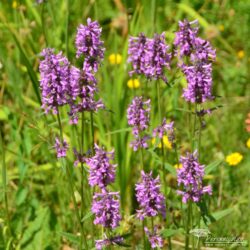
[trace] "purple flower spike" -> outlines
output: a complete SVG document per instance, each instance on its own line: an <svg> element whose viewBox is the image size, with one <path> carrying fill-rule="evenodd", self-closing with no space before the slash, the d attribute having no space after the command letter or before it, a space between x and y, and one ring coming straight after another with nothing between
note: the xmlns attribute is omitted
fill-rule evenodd
<svg viewBox="0 0 250 250"><path fill-rule="evenodd" d="M99 24L96 20L92 22L90 18L87 19L87 24L86 26L81 24L78 26L75 44L77 49L76 56L78 59L82 54L84 57L84 63L83 67L84 69L88 69L89 68L95 72L98 70L98 67L104 57L104 52L103 41L100 40L101 36L101 32L102 30Z"/></svg>
<svg viewBox="0 0 250 250"><path fill-rule="evenodd" d="M121 236L117 236L110 238L107 237L105 233L104 235L104 239L100 240L96 240L95 242L95 246L97 250L100 250L106 247L113 245L118 245L122 244L124 240Z"/></svg>
<svg viewBox="0 0 250 250"><path fill-rule="evenodd" d="M87 165L89 165L90 169L89 180L89 184L92 186L98 185L101 189L106 188L107 185L114 182L115 178L115 173L116 165L110 163L110 161L114 159L114 150L110 152L106 152L101 148L96 145L95 146L95 154L92 158L87 158L86 161Z"/></svg>
<svg viewBox="0 0 250 250"><path fill-rule="evenodd" d="M157 233L158 229L158 226L155 226L154 228L154 232L150 232L148 228L146 227L144 227L144 230L149 240L151 247L151 248L155 249L156 248L162 248L163 246L163 240L161 236Z"/></svg>
<svg viewBox="0 0 250 250"><path fill-rule="evenodd" d="M197 37L198 30L197 21L189 22L185 19L183 22L179 22L179 30L176 34L175 45L179 47L180 53L176 52L176 53L181 61L180 66L187 79L188 86L184 89L183 94L184 99L189 102L196 103L202 103L208 100L214 99L212 92L212 66L211 62L215 61L216 55L215 51L212 47L209 42ZM183 59L186 55L186 63L183 62ZM195 25L195 27L191 26Z"/></svg>
<svg viewBox="0 0 250 250"><path fill-rule="evenodd" d="M114 229L118 226L121 219L121 216L119 212L120 205L119 204L119 193L117 192L108 192L105 190L103 190L102 193L95 193L93 197L92 210L92 211L95 215L94 225L95 224L99 224L105 227L106 228L110 228Z"/></svg>
<svg viewBox="0 0 250 250"><path fill-rule="evenodd" d="M135 140L130 143L130 146L133 147L133 150L136 151L141 148L148 148L147 141L149 137L144 135L143 137L142 133L148 128L150 119L150 99L146 100L148 101L143 101L143 97L135 97L132 101L131 105L129 106L127 110L127 114L128 124L133 127L132 132L135 138Z"/></svg>
<svg viewBox="0 0 250 250"><path fill-rule="evenodd" d="M139 210L137 210L137 216L140 220L144 220L145 217L152 217L157 216L159 212L165 219L166 215L165 197L161 194L160 189L160 182L159 175L155 180L152 176L152 172L151 172L147 174L143 171L141 171L142 178L142 182L137 184L135 189L136 191L136 197L139 204Z"/></svg>
<svg viewBox="0 0 250 250"><path fill-rule="evenodd" d="M196 20L192 22L188 22L187 20L182 21L179 21L179 30L180 31L176 32L176 36L174 41L174 45L180 47L180 57L187 56L189 56L190 55L199 29L198 25L198 21Z"/></svg>
<svg viewBox="0 0 250 250"><path fill-rule="evenodd" d="M171 55L167 53L169 47L167 45L165 41L165 33L161 33L163 34L155 34L155 35L151 42L150 41L148 45L148 49L150 52L150 61L145 73L146 77L150 79L154 79L156 80L161 79L167 83L167 79L164 75L164 69L166 68L170 69L170 65Z"/></svg>
<svg viewBox="0 0 250 250"><path fill-rule="evenodd" d="M43 50L41 54L44 58L40 63L39 69L41 78L40 82L40 86L42 93L42 107L45 111L47 113L52 110L54 114L57 114L59 105L60 107L68 103L68 99L70 78L70 64L67 58L63 56L61 52L57 54L54 54L54 49L47 48Z"/></svg>
<svg viewBox="0 0 250 250"><path fill-rule="evenodd" d="M158 134L159 138L162 138L165 134L170 135L174 134L174 122L167 123L166 118L164 118L161 125L157 127L153 130L153 135L155 138Z"/></svg>
<svg viewBox="0 0 250 250"><path fill-rule="evenodd" d="M57 154L57 158L65 158L66 156L67 151L69 147L67 142L66 141L66 140L63 141L63 145L60 141L58 137L55 138L55 143L54 147L56 150Z"/></svg>
<svg viewBox="0 0 250 250"><path fill-rule="evenodd" d="M171 56L167 53L168 47L165 41L165 33L160 34L155 34L154 38L152 39L147 38L142 32L138 37L130 37L129 41L128 54L129 55L128 62L132 63L133 70L130 73L130 75L135 74L133 73L145 75L149 80L156 79L161 79L167 82L167 80L164 74L164 68L170 68L170 64Z"/></svg>
<svg viewBox="0 0 250 250"><path fill-rule="evenodd" d="M177 179L178 185L179 187L182 183L183 185L183 191L179 190L176 192L181 195L182 195L182 200L185 204L189 200L190 200L194 202L199 202L203 194L208 193L210 196L212 193L212 189L210 185L204 187L202 186L202 182L204 174L204 165L200 165L197 158L197 152L196 150L193 154L189 153L186 154L186 157L181 157L180 162L182 164L182 168L177 169Z"/></svg>
<svg viewBox="0 0 250 250"><path fill-rule="evenodd" d="M132 70L129 74L131 75L135 73L138 74L145 74L147 65L150 60L150 55L148 49L148 45L150 41L143 33L139 34L139 37L130 37L129 39L128 56L129 54L128 61L132 63L133 71Z"/></svg>

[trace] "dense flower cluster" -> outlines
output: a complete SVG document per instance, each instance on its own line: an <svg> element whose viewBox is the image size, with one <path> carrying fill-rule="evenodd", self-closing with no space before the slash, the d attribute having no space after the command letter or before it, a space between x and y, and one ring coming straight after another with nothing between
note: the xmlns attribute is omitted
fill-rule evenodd
<svg viewBox="0 0 250 250"><path fill-rule="evenodd" d="M153 130L153 136L156 137L158 136L161 140L164 136L165 135L167 135L167 137L170 143L173 144L174 144L175 140L174 129L174 122L167 123L166 120L166 118L164 118L161 125L157 127Z"/></svg>
<svg viewBox="0 0 250 250"><path fill-rule="evenodd" d="M76 55L78 59L82 54L84 56L84 60L83 69L86 70L93 70L95 73L98 69L98 67L104 57L104 52L103 41L100 40L102 28L101 30L99 23L96 21L93 21L93 23L89 17L87 20L87 25L85 26L81 24L78 28L77 31L76 39L75 43L77 51Z"/></svg>
<svg viewBox="0 0 250 250"><path fill-rule="evenodd" d="M98 224L102 225L107 228L112 228L112 229L118 226L121 219L121 216L119 212L120 205L119 204L119 193L117 192L109 192L103 189L101 193L95 193L93 199L92 207L92 211L95 215L95 217L94 224Z"/></svg>
<svg viewBox="0 0 250 250"><path fill-rule="evenodd" d="M133 127L132 132L135 138L135 140L131 142L131 146L133 147L134 151L136 151L140 148L147 148L147 142L148 136L142 135L142 131L143 132L148 128L150 119L150 99L146 100L148 101L143 101L143 97L135 97L132 101L131 105L129 106L127 110L127 114L128 124Z"/></svg>
<svg viewBox="0 0 250 250"><path fill-rule="evenodd" d="M107 237L105 233L104 235L104 239L100 240L96 240L95 242L95 246L97 250L100 250L106 247L113 245L118 245L122 244L124 240L121 236L117 236L110 238Z"/></svg>
<svg viewBox="0 0 250 250"><path fill-rule="evenodd" d="M189 22L185 19L183 22L179 22L179 30L176 34L176 36L174 44L178 47L180 51L178 55L181 60L181 64L180 65L186 77L188 84L187 88L183 92L183 96L185 100L194 103L202 103L206 101L214 98L212 94L212 66L211 62L215 60L216 55L209 42L197 37L198 29L198 25L197 21ZM187 58L187 63L183 63L182 59L185 55ZM191 26L195 25L195 27Z"/></svg>
<svg viewBox="0 0 250 250"><path fill-rule="evenodd" d="M54 147L56 150L57 154L57 158L65 158L66 156L67 151L69 147L67 142L66 141L65 139L62 144L60 140L57 136L55 139L55 143Z"/></svg>
<svg viewBox="0 0 250 250"><path fill-rule="evenodd" d="M110 161L114 159L114 151L108 152L105 151L97 145L95 145L95 155L92 157L85 160L88 165L89 165L90 169L89 180L89 184L92 186L98 186L102 189L106 188L107 185L115 181L115 171L116 165L110 163Z"/></svg>
<svg viewBox="0 0 250 250"><path fill-rule="evenodd" d="M158 248L162 248L163 246L163 240L161 236L159 235L157 231L158 231L158 226L156 226L155 225L153 233L152 231L151 233L147 227L144 227L144 230L148 238L152 249Z"/></svg>
<svg viewBox="0 0 250 250"><path fill-rule="evenodd" d="M149 80L156 79L161 79L166 82L167 80L164 74L164 69L170 67L169 65L171 58L170 54L167 53L168 47L165 41L165 33L159 34L155 34L154 38L152 39L147 38L142 32L138 37L130 37L129 41L128 56L129 54L128 62L132 63L133 70L130 73L130 75L135 74L133 73L145 75Z"/></svg>
<svg viewBox="0 0 250 250"><path fill-rule="evenodd" d="M165 199L164 195L161 194L160 189L160 182L159 175L155 180L152 176L152 172L148 173L148 174L143 171L141 171L142 180L140 183L136 184L136 197L139 204L139 210L137 210L137 215L140 220L142 220L146 217L153 217L157 215L159 212L165 219L166 215L166 212Z"/></svg>
<svg viewBox="0 0 250 250"><path fill-rule="evenodd" d="M69 99L68 94L69 96L70 74L70 64L67 58L62 55L62 52L55 54L53 49L47 48L49 49L44 49L41 53L41 55L44 59L40 63L39 69L40 73L40 86L42 93L42 107L45 111L47 113L52 110L54 114L58 113L58 107L67 104Z"/></svg>
<svg viewBox="0 0 250 250"><path fill-rule="evenodd" d="M181 195L182 195L182 200L185 204L188 200L192 200L194 202L199 202L203 194L207 193L211 195L212 194L212 190L211 186L207 186L203 187L202 184L204 173L204 166L199 164L197 157L197 151L196 151L192 154L193 153L188 153L187 152L186 157L181 157L180 162L182 165L182 167L177 169L177 179L178 185L179 187L182 183L183 185L183 191L179 190L176 192Z"/></svg>

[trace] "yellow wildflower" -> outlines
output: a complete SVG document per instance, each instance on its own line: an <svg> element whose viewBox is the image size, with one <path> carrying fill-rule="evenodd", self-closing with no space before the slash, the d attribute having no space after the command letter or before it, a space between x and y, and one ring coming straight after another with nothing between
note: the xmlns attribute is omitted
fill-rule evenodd
<svg viewBox="0 0 250 250"><path fill-rule="evenodd" d="M108 59L109 59L110 64L114 65L115 64L120 64L122 60L122 56L119 54L111 54Z"/></svg>
<svg viewBox="0 0 250 250"><path fill-rule="evenodd" d="M238 165L241 161L242 161L243 157L240 153L236 152L234 153L233 153L229 155L226 157L226 161L229 165L234 166Z"/></svg>
<svg viewBox="0 0 250 250"><path fill-rule="evenodd" d="M128 79L127 86L132 89L135 88L139 88L140 87L140 83L138 79L130 79L129 81Z"/></svg>
<svg viewBox="0 0 250 250"><path fill-rule="evenodd" d="M17 1L13 1L12 4L12 8L15 9L17 8Z"/></svg>
<svg viewBox="0 0 250 250"><path fill-rule="evenodd" d="M250 138L249 138L246 143L247 147L250 148Z"/></svg>
<svg viewBox="0 0 250 250"><path fill-rule="evenodd" d="M179 164L175 164L174 166L177 170L178 169L182 168L182 164L180 162Z"/></svg>
<svg viewBox="0 0 250 250"><path fill-rule="evenodd" d="M224 25L220 24L222 25L219 25L219 30L223 32L225 28L224 29Z"/></svg>
<svg viewBox="0 0 250 250"><path fill-rule="evenodd" d="M237 55L239 59L240 59L244 58L245 54L243 50L239 50L241 51L238 51Z"/></svg>
<svg viewBox="0 0 250 250"><path fill-rule="evenodd" d="M167 136L164 135L162 139L163 139L163 143L164 147L168 149L172 149L172 145ZM156 142L156 138L152 138L152 143L154 146ZM162 148L162 143L160 142L157 147Z"/></svg>

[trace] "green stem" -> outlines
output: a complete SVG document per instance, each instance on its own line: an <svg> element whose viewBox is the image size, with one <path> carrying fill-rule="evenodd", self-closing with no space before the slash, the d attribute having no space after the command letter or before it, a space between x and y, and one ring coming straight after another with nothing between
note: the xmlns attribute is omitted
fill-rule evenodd
<svg viewBox="0 0 250 250"><path fill-rule="evenodd" d="M66 18L66 23L65 36L66 50L66 54L68 58L69 55L69 44L68 40L69 42L68 35L69 27L69 23L70 9L69 0L66 0L66 13L67 11Z"/></svg>
<svg viewBox="0 0 250 250"><path fill-rule="evenodd" d="M191 201L188 201L188 205L187 218L186 229L185 244L185 250L188 250L189 248L189 232L191 216L191 208L192 204Z"/></svg>
<svg viewBox="0 0 250 250"><path fill-rule="evenodd" d="M5 150L3 138L2 124L0 124L1 128L0 133L1 146L2 152L2 174L3 192L4 199L5 213L5 217L7 224L8 229L11 237L12 236L13 236L10 223L9 210L8 202L7 189L7 170L5 160Z"/></svg>
<svg viewBox="0 0 250 250"><path fill-rule="evenodd" d="M80 225L81 236L80 239L80 249L82 249L82 240L84 240L84 244L86 249L88 249L88 246L85 231L84 233L84 228L81 221L81 217L79 212L76 200L74 192L74 188L73 179L71 173L71 172L67 163L66 161L65 163L66 167L66 171L69 178L68 180L73 201L75 210L76 218ZM61 144L63 144L63 132L62 127L59 110L58 110L57 114L57 118L60 132L60 136ZM64 161L62 159L62 165L64 165Z"/></svg>
<svg viewBox="0 0 250 250"><path fill-rule="evenodd" d="M92 154L93 156L95 152L95 148L94 133L94 121L93 116L93 112L92 110L90 114L91 124L91 128L92 142Z"/></svg>

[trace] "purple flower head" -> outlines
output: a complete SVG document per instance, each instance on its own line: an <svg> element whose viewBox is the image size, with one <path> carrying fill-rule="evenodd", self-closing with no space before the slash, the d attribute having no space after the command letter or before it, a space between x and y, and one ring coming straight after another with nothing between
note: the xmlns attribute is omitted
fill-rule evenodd
<svg viewBox="0 0 250 250"><path fill-rule="evenodd" d="M170 54L167 53L168 47L165 41L165 33L160 34L155 34L154 38L152 39L147 38L142 32L138 37L130 37L129 41L128 56L129 54L128 62L131 62L133 69L130 73L130 75L135 73L145 75L149 80L156 79L163 79L166 83L167 79L164 75L164 69L169 67L169 65L171 58Z"/></svg>
<svg viewBox="0 0 250 250"><path fill-rule="evenodd" d="M77 124L78 120L78 116L80 112L87 111L96 111L100 108L104 108L104 105L101 100L95 100L95 93L97 92L96 79L88 67L88 69L80 70L76 67L72 67L71 69L70 92L71 98L69 102L70 106L69 116L71 117L70 123L75 124Z"/></svg>
<svg viewBox="0 0 250 250"><path fill-rule="evenodd" d="M161 194L160 189L160 182L159 175L155 180L152 176L152 172L151 172L147 174L143 171L141 171L142 179L141 183L136 184L135 191L136 189L136 197L139 204L139 210L137 210L137 217L141 220L142 220L146 217L153 217L157 215L159 212L165 219L166 215L165 197Z"/></svg>
<svg viewBox="0 0 250 250"><path fill-rule="evenodd" d="M103 60L104 56L104 52L103 41L100 40L101 36L101 32L102 30L99 24L96 20L92 22L90 18L87 19L87 24L86 26L81 24L78 26L75 44L77 49L76 56L78 59L82 54L84 57L84 63L83 68L85 69L90 67L91 69L92 70L96 72L101 61Z"/></svg>
<svg viewBox="0 0 250 250"><path fill-rule="evenodd" d="M147 142L150 138L150 137L146 135L142 137L137 136L136 135L135 140L131 141L130 146L134 149L132 150L136 151L141 148L148 148L148 144Z"/></svg>
<svg viewBox="0 0 250 250"><path fill-rule="evenodd" d="M199 29L197 20L190 22L189 22L186 20L182 21L179 21L179 30L180 31L176 32L176 36L174 41L174 45L179 47L180 49L180 57L187 56L188 56L191 54L193 47L194 43L195 45L195 40Z"/></svg>
<svg viewBox="0 0 250 250"><path fill-rule="evenodd" d="M198 62L201 63L201 62L206 64L210 61L215 61L216 55L216 53L209 42L198 37L195 40L193 47L193 50L190 56L191 61L194 63Z"/></svg>
<svg viewBox="0 0 250 250"><path fill-rule="evenodd" d="M107 185L114 182L115 178L115 173L116 165L110 163L110 161L114 159L114 150L110 152L106 152L101 148L96 145L95 146L95 154L92 158L87 158L86 160L87 166L88 164L90 168L89 172L89 184L92 186L98 185L101 189L106 188Z"/></svg>
<svg viewBox="0 0 250 250"><path fill-rule="evenodd" d="M100 250L106 247L113 245L118 245L122 244L124 240L125 239L120 236L117 236L110 238L107 237L105 233L104 235L104 239L100 240L96 240L95 242L95 246L97 250Z"/></svg>
<svg viewBox="0 0 250 250"><path fill-rule="evenodd" d="M57 154L57 158L65 158L66 156L67 151L69 147L67 142L66 141L65 139L62 144L57 136L55 139L55 143L54 147L56 150Z"/></svg>
<svg viewBox="0 0 250 250"><path fill-rule="evenodd" d="M86 154L83 154L79 152L74 148L73 151L75 157L74 166L76 166L80 163L85 163L86 161L86 156L87 158Z"/></svg>
<svg viewBox="0 0 250 250"><path fill-rule="evenodd" d="M174 142L174 122L167 123L166 120L166 118L164 118L161 125L157 127L153 130L153 136L156 137L157 137L157 134L159 138L163 138L163 137L165 134L168 135L168 138L170 142Z"/></svg>
<svg viewBox="0 0 250 250"><path fill-rule="evenodd" d="M190 66L185 66L183 67L183 71L186 76L187 81L188 83L187 87L183 91L183 96L185 100L194 103L202 103L208 100L210 100L214 99L214 98L211 92L212 92L212 65L210 64L196 64L198 65Z"/></svg>
<svg viewBox="0 0 250 250"><path fill-rule="evenodd" d="M207 186L203 187L202 182L204 174L204 165L200 165L197 158L197 151L196 151L192 154L193 153L188 153L187 152L186 157L181 157L180 162L182 164L182 168L177 169L177 178L178 186L182 186L180 185L183 184L183 191L178 190L177 193L181 195L182 195L182 200L185 204L188 200L192 200L194 202L199 202L201 198L201 197L204 193L208 193L210 195L212 194L212 190L211 186Z"/></svg>
<svg viewBox="0 0 250 250"><path fill-rule="evenodd" d="M67 58L63 56L61 52L57 54L54 54L54 50L47 48L42 51L41 56L45 58L40 62L39 70L41 79L40 82L40 86L42 93L42 107L47 114L51 110L55 115L58 111L58 107L64 105L68 103L68 95L70 79L70 64Z"/></svg>
<svg viewBox="0 0 250 250"><path fill-rule="evenodd" d="M170 69L170 65L171 55L167 53L169 47L168 46L165 41L165 33L161 33L163 34L155 34L153 39L148 42L148 49L150 56L150 60L145 71L145 74L149 80L153 79L158 80L156 79L161 79L167 83L167 79L164 74L164 69L166 68Z"/></svg>
<svg viewBox="0 0 250 250"><path fill-rule="evenodd" d="M155 249L156 248L162 248L163 246L163 240L161 236L159 235L157 231L158 231L158 226L156 226L155 225L153 233L152 231L151 233L147 227L144 227L144 230L149 240L151 247L151 248Z"/></svg>
<svg viewBox="0 0 250 250"><path fill-rule="evenodd" d="M127 110L127 114L128 124L133 127L133 134L136 136L138 136L140 132L141 132L147 129L149 125L150 117L150 99L146 100L148 101L143 101L143 98L141 97L135 97L132 101L131 105L129 106Z"/></svg>
<svg viewBox="0 0 250 250"><path fill-rule="evenodd" d="M150 55L148 49L148 45L150 41L142 32L138 37L129 37L128 54L129 56L127 61L132 63L133 71L129 72L130 75L135 74L133 73L140 74L145 74L146 70L146 66L150 60Z"/></svg>
<svg viewBox="0 0 250 250"><path fill-rule="evenodd" d="M118 226L121 219L121 216L119 212L120 205L119 204L119 193L117 192L107 192L106 190L102 190L102 193L95 193L93 197L92 210L92 211L95 215L94 225L95 224L99 224L105 227L106 228L110 228L114 229Z"/></svg>

